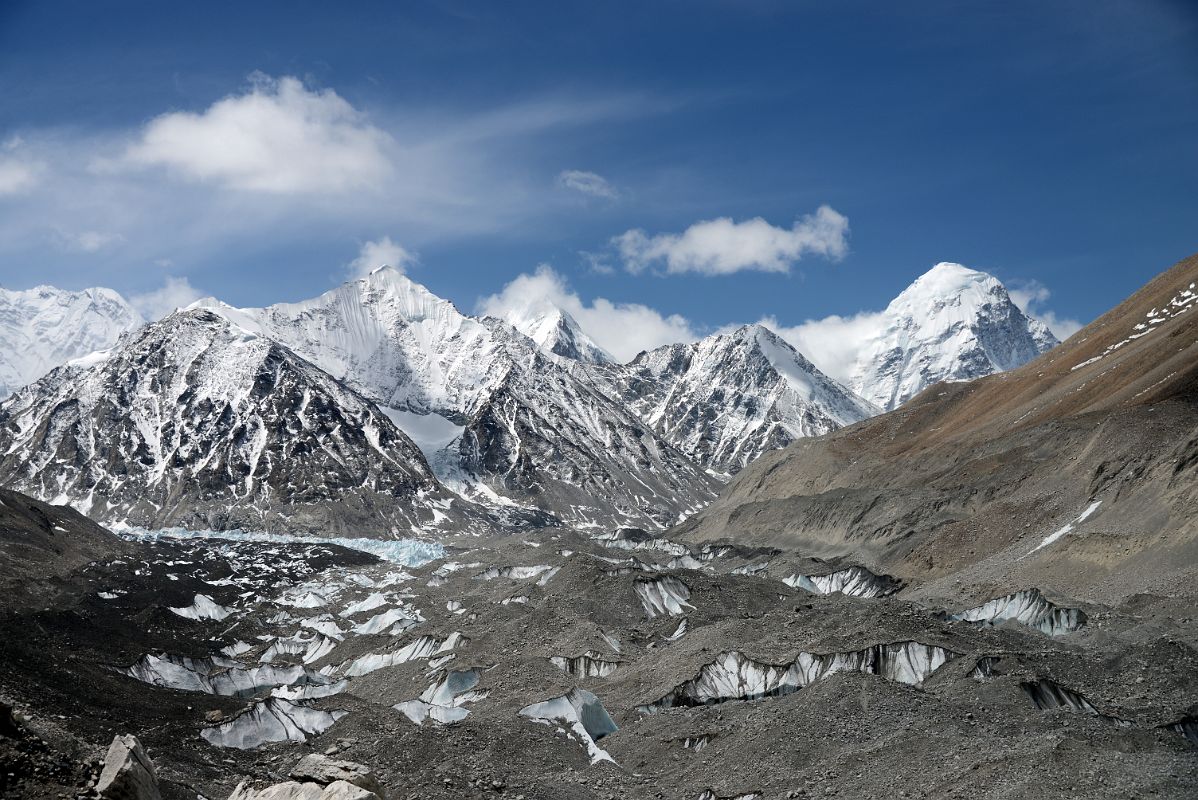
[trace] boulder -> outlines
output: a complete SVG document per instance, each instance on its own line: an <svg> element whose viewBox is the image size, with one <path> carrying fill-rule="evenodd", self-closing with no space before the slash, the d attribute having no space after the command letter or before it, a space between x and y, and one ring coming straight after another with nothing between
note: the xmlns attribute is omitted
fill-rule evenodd
<svg viewBox="0 0 1198 800"><path fill-rule="evenodd" d="M314 753L306 756L297 763L290 773L291 778L302 781L308 781L326 785L339 781L343 781L365 789L381 797L384 793L382 787L373 773L368 767L354 762L330 758L324 755Z"/></svg>
<svg viewBox="0 0 1198 800"><path fill-rule="evenodd" d="M97 795L104 800L162 800L153 764L134 735L118 735L113 739L105 758L105 765L95 788Z"/></svg>
<svg viewBox="0 0 1198 800"><path fill-rule="evenodd" d="M380 796L371 791L343 780L336 780L327 785L311 782L290 781L273 785L259 790L254 789L244 780L234 791L228 800L380 800Z"/></svg>

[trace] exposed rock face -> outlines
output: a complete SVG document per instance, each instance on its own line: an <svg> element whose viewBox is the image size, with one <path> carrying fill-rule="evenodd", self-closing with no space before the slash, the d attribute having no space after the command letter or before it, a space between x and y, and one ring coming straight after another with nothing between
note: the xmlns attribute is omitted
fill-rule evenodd
<svg viewBox="0 0 1198 800"><path fill-rule="evenodd" d="M430 418L451 424L446 437L425 446L441 478L481 503L497 494L513 502L499 507L512 514L521 507L539 525L561 522L589 527L633 523L660 529L702 506L714 496L715 482L687 457L656 435L644 422L587 381L575 377L558 356L545 351L503 320L471 318L393 269L384 268L312 300L257 309L235 309L213 300L202 303L242 328L277 340L388 410L401 426L427 427Z"/></svg>
<svg viewBox="0 0 1198 800"><path fill-rule="evenodd" d="M201 309L177 313L140 331L95 364L61 367L0 405L1 477L10 484L45 498L72 502L96 519L153 527L233 528L338 531L357 522L375 535L417 529L455 514L452 494L440 487L418 447L374 405L282 346L236 327L212 312Z"/></svg>
<svg viewBox="0 0 1198 800"><path fill-rule="evenodd" d="M711 472L725 475L735 473L766 451L783 447L798 438L820 435L876 414L879 410L816 368L811 362L769 329L752 324L727 333L713 335L692 344L668 345L640 355L627 365L591 369L600 385L609 385L630 408L664 438Z"/></svg>
<svg viewBox="0 0 1198 800"><path fill-rule="evenodd" d="M0 289L0 351L0 399L21 387L36 380L58 365L113 346L122 334L140 327L145 321L119 294L109 289L95 288L72 292L49 286L40 286L24 291Z"/></svg>
<svg viewBox="0 0 1198 800"><path fill-rule="evenodd" d="M1013 303L1005 287L993 276L955 264L941 263L922 276L887 306L877 332L862 349L848 384L857 394L884 410L893 410L935 382L964 381L1019 367L1055 346L1059 342L1043 323L1029 317Z"/></svg>
<svg viewBox="0 0 1198 800"><path fill-rule="evenodd" d="M161 796L154 767L136 737L131 735L118 735L113 739L105 758L105 766L96 785L96 793L104 800L160 800Z"/></svg>

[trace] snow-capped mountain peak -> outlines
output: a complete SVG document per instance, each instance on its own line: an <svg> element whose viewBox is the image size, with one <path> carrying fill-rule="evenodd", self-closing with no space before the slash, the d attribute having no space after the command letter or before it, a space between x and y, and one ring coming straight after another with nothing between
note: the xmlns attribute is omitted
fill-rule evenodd
<svg viewBox="0 0 1198 800"><path fill-rule="evenodd" d="M503 319L470 317L394 269L381 269L307 301L240 310L207 300L205 305L241 328L274 339L380 405L400 425L458 431L438 452L430 454L440 477L470 496L509 508L534 509L543 524L547 512L567 521L585 525L632 524L663 527L712 497L713 484L704 471L651 432L648 425L570 371L584 365L551 355ZM442 421L428 427L420 417L437 414ZM587 341L579 329L575 343ZM563 316L557 321L568 326L572 321Z"/></svg>
<svg viewBox="0 0 1198 800"><path fill-rule="evenodd" d="M0 340L4 345L0 350L0 398L41 377L57 365L112 346L122 334L144 325L144 320L121 295L111 289L97 288L69 291L45 285L19 291L0 289Z"/></svg>
<svg viewBox="0 0 1198 800"><path fill-rule="evenodd" d="M580 362L606 364L615 363L615 359L588 336L574 318L564 310L547 302L509 310L503 317L507 322L534 341L543 351Z"/></svg>
<svg viewBox="0 0 1198 800"><path fill-rule="evenodd" d="M383 531L418 531L458 513L450 510L456 499L437 482L418 447L370 401L272 339L249 332L208 308L180 310L126 338L102 358L79 361L54 371L0 404L0 418L7 436L0 471L5 483L57 502L69 501L99 519L146 526L255 527L330 531L342 526L374 526Z"/></svg>
<svg viewBox="0 0 1198 800"><path fill-rule="evenodd" d="M719 333L690 344L668 345L640 355L625 367L603 369L597 373L639 416L648 421L661 436L716 475L734 474L766 450L782 447L797 438L822 434L875 414L878 410L817 369L808 359L766 327L754 324Z"/></svg>
<svg viewBox="0 0 1198 800"><path fill-rule="evenodd" d="M1022 365L1059 342L1042 322L1030 317L1015 305L1004 285L993 275L944 261L922 275L887 306L876 334L863 345L848 384L861 396L884 409L893 409L930 385L943 380L969 380Z"/></svg>

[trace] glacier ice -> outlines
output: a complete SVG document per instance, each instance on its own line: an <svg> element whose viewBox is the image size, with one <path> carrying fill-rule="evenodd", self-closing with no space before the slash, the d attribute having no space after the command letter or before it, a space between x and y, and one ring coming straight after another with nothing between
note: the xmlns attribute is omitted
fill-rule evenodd
<svg viewBox="0 0 1198 800"><path fill-rule="evenodd" d="M1131 725L1128 721L1101 712L1083 695L1048 679L1039 679L1021 682L1020 687L1038 709L1046 711L1061 708L1078 711L1097 716L1121 727Z"/></svg>
<svg viewBox="0 0 1198 800"><path fill-rule="evenodd" d="M442 640L430 635L423 635L392 651L380 654L369 653L347 662L336 669L337 673L350 677L358 677L385 668L420 659L427 659L432 656L443 654L468 641L459 632L453 632Z"/></svg>
<svg viewBox="0 0 1198 800"><path fill-rule="evenodd" d="M429 719L445 724L451 724L466 718L470 712L463 705L484 699L489 692L475 689L481 678L481 670L473 669L447 671L443 673L440 680L427 688L417 700L406 701L392 706L417 724L422 724L424 720Z"/></svg>
<svg viewBox="0 0 1198 800"><path fill-rule="evenodd" d="M893 576L876 574L864 567L853 566L824 575L792 575L782 580L788 585L821 595L840 593L853 597L874 598L889 595L899 590L902 586L902 582Z"/></svg>
<svg viewBox="0 0 1198 800"><path fill-rule="evenodd" d="M524 580L540 576L544 573L558 570L551 565L534 565L530 566L518 566L490 567L473 577L479 580L509 579L518 580Z"/></svg>
<svg viewBox="0 0 1198 800"><path fill-rule="evenodd" d="M1076 631L1086 623L1087 617L1080 609L1060 607L1047 600L1037 589L1032 588L994 599L979 606L957 613L947 615L946 619L964 621L973 623L997 625L1007 621L1013 621L1040 631L1051 636L1058 636Z"/></svg>
<svg viewBox="0 0 1198 800"><path fill-rule="evenodd" d="M271 697L254 705L229 721L201 730L201 738L216 746L243 749L252 749L268 743L287 741L304 742L308 736L322 733L349 712L339 710L324 711L279 698Z"/></svg>
<svg viewBox="0 0 1198 800"><path fill-rule="evenodd" d="M330 682L327 677L297 665L281 666L267 663L249 669L234 661L218 656L202 659L194 659L176 656L147 654L130 667L120 671L140 681L161 687L226 696L249 697L279 686L323 685Z"/></svg>
<svg viewBox="0 0 1198 800"><path fill-rule="evenodd" d="M670 575L654 579L637 579L633 587L649 619L664 615L678 616L685 613L685 608L695 608L689 602L690 592L687 586L677 578Z"/></svg>
<svg viewBox="0 0 1198 800"><path fill-rule="evenodd" d="M614 672L619 666L619 662L604 659L600 652L589 650L580 655L572 657L562 656L554 656L549 659L552 664L559 669L577 677L604 677Z"/></svg>
<svg viewBox="0 0 1198 800"><path fill-rule="evenodd" d="M655 702L638 707L639 712L651 713L670 707L711 705L734 700L749 700L789 694L838 671L873 674L905 684L919 684L957 654L943 648L912 641L875 645L858 651L824 654L801 652L793 661L782 664L771 664L754 660L738 651L725 651L700 669L698 674Z"/></svg>
<svg viewBox="0 0 1198 800"><path fill-rule="evenodd" d="M603 760L613 761L612 757L595 743L619 729L598 698L587 690L575 688L563 695L526 706L519 711L520 715L536 720L548 722L559 721L568 725L585 745L593 763Z"/></svg>
<svg viewBox="0 0 1198 800"><path fill-rule="evenodd" d="M226 618L234 613L234 609L216 603L211 597L201 594L196 594L193 602L190 606L182 607L170 607L169 610L179 616L195 620L213 620L218 621Z"/></svg>
<svg viewBox="0 0 1198 800"><path fill-rule="evenodd" d="M177 528L150 530L128 526L114 525L111 530L127 539L155 541L162 539L206 539L291 544L332 544L368 553L386 561L415 568L445 556L445 549L440 543L418 539L379 539L340 537L328 537L235 530L218 531Z"/></svg>

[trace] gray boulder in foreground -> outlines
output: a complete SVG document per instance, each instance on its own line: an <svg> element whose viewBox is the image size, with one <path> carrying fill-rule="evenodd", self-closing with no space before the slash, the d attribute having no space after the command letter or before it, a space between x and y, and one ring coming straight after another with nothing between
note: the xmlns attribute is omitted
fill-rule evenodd
<svg viewBox="0 0 1198 800"><path fill-rule="evenodd" d="M325 786L318 783L291 781L277 784L258 790L252 788L243 781L235 790L228 800L380 800L379 795L343 780L337 780Z"/></svg>
<svg viewBox="0 0 1198 800"><path fill-rule="evenodd" d="M105 800L162 800L153 764L134 735L117 735L113 740L105 758L105 765L96 786L97 795Z"/></svg>
<svg viewBox="0 0 1198 800"><path fill-rule="evenodd" d="M344 781L381 796L385 793L373 772L366 766L350 761L333 759L321 754L314 753L306 756L297 763L290 773L291 778L302 781L314 782L323 785L330 785L338 781Z"/></svg>

